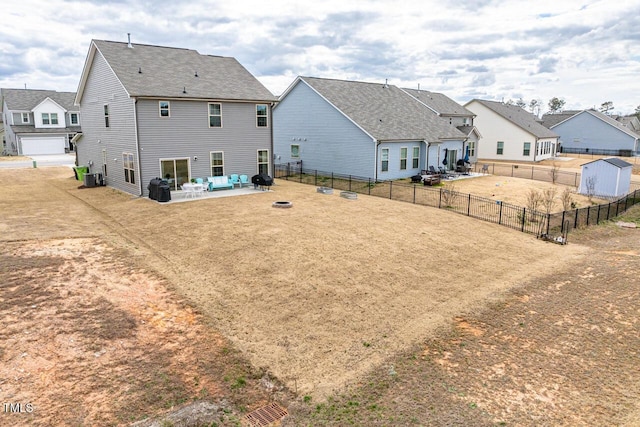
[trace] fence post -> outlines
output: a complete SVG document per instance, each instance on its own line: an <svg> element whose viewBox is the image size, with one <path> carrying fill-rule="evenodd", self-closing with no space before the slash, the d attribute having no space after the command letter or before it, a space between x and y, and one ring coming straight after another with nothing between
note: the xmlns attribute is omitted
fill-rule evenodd
<svg viewBox="0 0 640 427"><path fill-rule="evenodd" d="M589 225L590 211L590 207L592 206L588 206L587 211L587 217L586 224L587 226Z"/></svg>
<svg viewBox="0 0 640 427"><path fill-rule="evenodd" d="M349 175L349 191L353 190L352 189L352 177L353 176Z"/></svg>
<svg viewBox="0 0 640 427"><path fill-rule="evenodd" d="M371 195L371 179L369 176L368 181L368 195Z"/></svg>
<svg viewBox="0 0 640 427"><path fill-rule="evenodd" d="M334 174L335 173L331 172L331 188L334 188Z"/></svg>
<svg viewBox="0 0 640 427"><path fill-rule="evenodd" d="M562 235L564 232L565 221L565 217L566 211L563 210L562 215L561 232Z"/></svg>
<svg viewBox="0 0 640 427"><path fill-rule="evenodd" d="M413 188L413 204L417 203L416 202L416 185L414 185Z"/></svg>
<svg viewBox="0 0 640 427"><path fill-rule="evenodd" d="M442 196L442 187L440 187L439 190L439 201L438 206L439 210L441 208Z"/></svg>
<svg viewBox="0 0 640 427"><path fill-rule="evenodd" d="M618 216L619 206L619 200L617 200L616 203L616 216L615 214L616 218Z"/></svg>
<svg viewBox="0 0 640 427"><path fill-rule="evenodd" d="M499 219L498 224L501 225L502 212L502 208L503 208L502 202L499 202L499 207L500 205L499 212Z"/></svg>
<svg viewBox="0 0 640 427"><path fill-rule="evenodd" d="M579 209L576 209L576 211L574 223L574 229L578 228L577 227L578 221L578 215Z"/></svg>
<svg viewBox="0 0 640 427"><path fill-rule="evenodd" d="M596 226L600 221L600 213L601 205L598 205L598 208L596 222Z"/></svg>
<svg viewBox="0 0 640 427"><path fill-rule="evenodd" d="M524 232L526 217L526 208L523 208L522 213L522 227L521 231Z"/></svg>
<svg viewBox="0 0 640 427"><path fill-rule="evenodd" d="M299 170L300 174L299 172L300 180L299 180L301 184L303 180L303 178L302 180L303 176L302 177L303 173L302 167L300 167L300 172Z"/></svg>
<svg viewBox="0 0 640 427"><path fill-rule="evenodd" d="M389 187L390 189L389 194L389 198L392 199L392 187L393 181L389 181Z"/></svg>
<svg viewBox="0 0 640 427"><path fill-rule="evenodd" d="M317 186L318 176L318 171L316 168L315 172L314 185Z"/></svg>
<svg viewBox="0 0 640 427"><path fill-rule="evenodd" d="M547 215L547 227L546 234L548 237L550 230L550 219L551 215L549 212Z"/></svg>
<svg viewBox="0 0 640 427"><path fill-rule="evenodd" d="M609 220L610 218L610 213L611 201L608 205L607 211L607 215L606 220Z"/></svg>
<svg viewBox="0 0 640 427"><path fill-rule="evenodd" d="M469 194L468 197L468 204L467 215L470 216L470 208L471 198L471 194Z"/></svg>
<svg viewBox="0 0 640 427"><path fill-rule="evenodd" d="M531 180L535 179L534 178L534 167L532 166Z"/></svg>

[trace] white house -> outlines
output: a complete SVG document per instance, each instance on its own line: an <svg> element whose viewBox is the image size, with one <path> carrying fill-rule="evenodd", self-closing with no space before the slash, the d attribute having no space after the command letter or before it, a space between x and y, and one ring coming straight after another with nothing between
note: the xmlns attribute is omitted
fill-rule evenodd
<svg viewBox="0 0 640 427"><path fill-rule="evenodd" d="M464 106L476 115L474 123L482 134L482 142L478 148L478 158L483 159L514 161L526 161L535 162L554 157L558 148L559 135L541 124L536 120L536 116L515 105L507 104L501 102L473 99Z"/></svg>
<svg viewBox="0 0 640 427"><path fill-rule="evenodd" d="M62 154L68 151L73 151L72 138L81 131L79 109L74 105L75 93L71 92L59 92L48 90L14 89L2 89L3 119L5 126L5 142L4 151L8 154L30 155L49 154Z"/></svg>
<svg viewBox="0 0 640 427"><path fill-rule="evenodd" d="M633 165L625 161L618 158L613 157L600 159L582 165L581 180L579 190L580 194L603 197L621 197L629 193L632 170Z"/></svg>

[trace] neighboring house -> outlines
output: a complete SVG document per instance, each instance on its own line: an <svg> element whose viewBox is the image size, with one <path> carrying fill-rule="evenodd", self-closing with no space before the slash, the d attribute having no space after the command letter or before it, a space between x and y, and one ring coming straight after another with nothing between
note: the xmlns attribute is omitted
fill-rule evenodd
<svg viewBox="0 0 640 427"><path fill-rule="evenodd" d="M593 109L578 112L551 126L551 130L559 135L563 152L569 152L586 153L591 152L615 155L631 155L639 150L640 135L611 117Z"/></svg>
<svg viewBox="0 0 640 427"><path fill-rule="evenodd" d="M380 180L404 178L418 174L429 166L445 166L449 169L455 168L456 160L462 158L466 150L466 135L408 93L393 85L307 77L298 77L281 96L278 104L274 109L274 153L278 163L302 162L304 167L317 170Z"/></svg>
<svg viewBox="0 0 640 427"><path fill-rule="evenodd" d="M581 174L581 180L578 193L586 195L605 197L621 197L629 193L632 170L633 165L623 160L614 157L610 158L599 159L582 165Z"/></svg>
<svg viewBox="0 0 640 427"><path fill-rule="evenodd" d="M4 124L3 115L1 111L0 112L0 140L2 141L2 145L0 148L0 153L3 155L7 154L6 149L6 141L5 137Z"/></svg>
<svg viewBox="0 0 640 427"><path fill-rule="evenodd" d="M434 112L447 121L450 125L454 126L464 134L467 138L468 159L470 163L475 163L477 159L478 144L482 135L474 125L475 114L465 108L444 94L417 89L402 89L406 92L421 102Z"/></svg>
<svg viewBox="0 0 640 427"><path fill-rule="evenodd" d="M61 154L73 150L72 138L81 131L80 111L74 104L75 92L58 92L50 90L10 89L2 88L0 92L2 97L3 113L3 119L5 126L5 149L8 154L26 155Z"/></svg>
<svg viewBox="0 0 640 427"><path fill-rule="evenodd" d="M479 147L478 158L483 159L513 161L528 161L535 162L554 157L556 153L558 142L558 135L538 122L536 116L515 105L492 101L473 99L464 106L476 115L474 123L482 134L482 143Z"/></svg>
<svg viewBox="0 0 640 427"><path fill-rule="evenodd" d="M635 114L625 116L612 116L615 120L621 123L631 130L637 133L640 133L640 117Z"/></svg>
<svg viewBox="0 0 640 427"><path fill-rule="evenodd" d="M154 177L168 178L172 190L178 190L182 184L198 177L244 174L272 173L271 109L276 98L234 58L198 54L196 50L98 40L93 40L90 45L76 97L83 119L83 135L77 144L78 164L90 167L90 172L102 173L107 185L135 195L148 195L147 186Z"/></svg>

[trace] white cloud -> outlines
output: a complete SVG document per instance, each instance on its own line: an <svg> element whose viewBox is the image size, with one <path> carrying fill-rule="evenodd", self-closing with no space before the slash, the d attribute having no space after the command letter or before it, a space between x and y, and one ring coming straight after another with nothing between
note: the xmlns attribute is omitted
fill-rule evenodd
<svg viewBox="0 0 640 427"><path fill-rule="evenodd" d="M440 91L462 103L474 96L495 99L540 98L544 104L553 96L565 98L569 108L585 108L611 100L620 112L631 112L640 102L640 29L640 2L636 0L617 0L614 8L609 0L542 0L534 2L519 0L460 2L456 0L376 0L305 2L282 0L271 2L240 0L221 2L175 0L162 6L130 0L108 1L23 0L20 8L0 8L0 54L0 86L43 88L72 91L76 89L90 40L94 38L125 41L129 31L134 42L190 48L205 54L234 56L275 94L279 94L299 75L389 82L398 85Z"/></svg>

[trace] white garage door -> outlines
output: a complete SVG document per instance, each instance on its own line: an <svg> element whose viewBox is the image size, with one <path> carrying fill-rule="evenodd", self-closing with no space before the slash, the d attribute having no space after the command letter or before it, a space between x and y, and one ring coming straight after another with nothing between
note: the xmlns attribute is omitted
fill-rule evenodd
<svg viewBox="0 0 640 427"><path fill-rule="evenodd" d="M22 138L22 154L26 155L61 154L65 153L65 136L55 137L44 137Z"/></svg>

